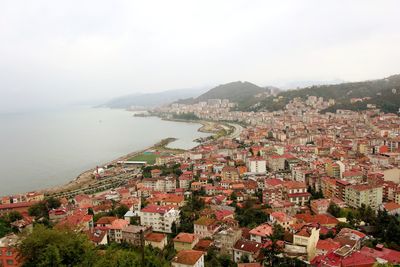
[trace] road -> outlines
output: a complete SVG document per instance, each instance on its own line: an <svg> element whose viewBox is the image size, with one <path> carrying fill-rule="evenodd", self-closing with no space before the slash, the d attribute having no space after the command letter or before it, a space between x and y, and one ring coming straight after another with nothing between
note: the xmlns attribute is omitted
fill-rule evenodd
<svg viewBox="0 0 400 267"><path fill-rule="evenodd" d="M233 123L229 123L227 124L234 128L234 131L228 136L231 138L236 138L240 137L241 132L243 131L243 127L241 125Z"/></svg>

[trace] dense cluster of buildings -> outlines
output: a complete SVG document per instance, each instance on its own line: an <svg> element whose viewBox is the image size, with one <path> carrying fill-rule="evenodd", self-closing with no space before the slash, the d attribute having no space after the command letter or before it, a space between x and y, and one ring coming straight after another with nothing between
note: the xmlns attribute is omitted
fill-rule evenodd
<svg viewBox="0 0 400 267"><path fill-rule="evenodd" d="M72 199L61 199L62 205L59 209L49 211L49 217L58 227L73 225L83 232L97 245L113 242L127 242L137 246L148 245L162 249L168 244L168 235L176 234L172 241L177 254L172 261L172 266L204 266L204 256L210 247L216 248L219 253L228 255L237 263L244 261L254 262L253 267L265 258L263 251L270 248L274 225L279 224L285 231L285 239L278 242L282 255L299 259L314 266L372 266L376 263L400 264L400 252L379 245L373 249L363 244L369 238L365 233L347 228L337 231L336 226L347 219L333 217L328 211L329 205L334 204L342 208L357 208L363 205L371 207L374 211L386 209L390 214L400 214L400 117L395 114L383 114L374 109L362 112L342 111L322 114L318 112L334 103L315 97L310 97L305 101L296 99L288 104L284 110L278 112L246 113L229 111L233 104L225 100L211 100L193 105L172 105L167 112L182 113L191 112L204 119L241 121L252 124L243 129L238 138L226 137L204 143L190 150L163 158L162 164L153 167L148 178L136 175L126 184L111 191L88 195L77 195ZM43 199L43 195L32 193L23 196L10 196L1 198L0 214L15 210L20 211L27 221L32 220L26 213L28 206ZM191 231L174 233L181 223L181 210L193 194L199 195L206 207L196 215ZM236 218L235 207L243 207L250 199L270 218L259 225L243 226ZM93 214L110 211L114 203L127 206L129 210L123 218L105 216L93 222ZM162 168L179 165L179 173L163 174ZM0 265L7 266L7 251L0 254ZM0 252L13 243L0 239ZM312 192L322 192L323 198L310 200ZM328 233L332 233L332 238L320 238Z"/></svg>

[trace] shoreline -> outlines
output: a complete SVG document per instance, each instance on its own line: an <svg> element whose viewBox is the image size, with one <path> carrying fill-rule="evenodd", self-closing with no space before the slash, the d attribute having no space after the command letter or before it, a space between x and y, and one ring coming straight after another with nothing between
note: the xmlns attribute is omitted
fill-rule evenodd
<svg viewBox="0 0 400 267"><path fill-rule="evenodd" d="M189 123L195 123L203 125L197 130L200 132L213 134L217 134L218 132L222 130L226 130L225 126L226 127L234 127L236 126L223 122L216 121L202 120L189 120L181 119L167 118L159 117L163 120L168 121L182 122Z"/></svg>
<svg viewBox="0 0 400 267"><path fill-rule="evenodd" d="M81 173L74 179L64 184L57 186L52 187L36 191L46 194L46 195L63 194L77 190L88 188L96 182L97 182L93 174L97 167L97 166L87 170L86 170ZM181 122L190 123L196 123L202 125L196 130L199 132L208 133L219 138L225 135L220 136L219 133L222 130L229 134L226 135L232 134L235 130L229 133L227 131L225 127L236 128L233 126L228 124L226 125L222 123L218 122L201 120L193 120L171 119L161 118L162 120L169 121ZM149 147L123 155L104 164L99 164L98 166L101 167L109 165L115 165L119 161L124 161L128 159L139 155L149 150L165 149L172 151L186 151L183 149L168 148L167 146L178 139L172 137L168 137L163 139Z"/></svg>
<svg viewBox="0 0 400 267"><path fill-rule="evenodd" d="M94 177L94 173L98 167L103 167L109 165L114 165L119 161L124 161L128 159L139 155L150 150L162 150L178 152L183 152L187 150L185 149L169 148L168 145L178 139L173 137L169 137L163 139L149 147L120 156L105 163L83 171L73 179L62 184L32 191L45 194L46 195L60 195L67 194L74 191L87 189L94 185L98 180ZM156 116L166 121L170 121L190 123L196 123L202 125L196 130L199 132L211 134L210 137L214 137L216 139L226 136L230 136L237 130L242 131L234 124L223 123L217 121L197 120L169 119ZM224 130L224 134L220 133Z"/></svg>
<svg viewBox="0 0 400 267"><path fill-rule="evenodd" d="M85 187L90 187L91 184L97 181L94 177L93 172L97 170L97 165L96 167L86 170L81 173L74 179L64 184L36 191L48 195L58 194L81 189ZM109 165L114 165L119 161L123 161L141 154L149 150L161 149L162 148L168 149L167 145L177 140L177 139L173 137L169 137L163 139L149 147L136 151L127 154L107 162L103 164L99 164L98 167L101 167ZM176 150L175 148L170 150Z"/></svg>

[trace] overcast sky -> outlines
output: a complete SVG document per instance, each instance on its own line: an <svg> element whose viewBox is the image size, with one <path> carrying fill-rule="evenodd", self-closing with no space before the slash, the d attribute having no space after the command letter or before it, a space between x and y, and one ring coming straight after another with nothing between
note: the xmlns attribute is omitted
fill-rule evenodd
<svg viewBox="0 0 400 267"><path fill-rule="evenodd" d="M61 1L36 1L1 0L0 8L0 110L41 105L75 103L108 98L134 92L152 92L219 84L232 81L245 80L261 85L281 85L293 81L314 80L319 81L337 79L352 81L379 78L400 72L400 1L350 1L346 0L284 1L186 0L101 1L97 0Z"/></svg>

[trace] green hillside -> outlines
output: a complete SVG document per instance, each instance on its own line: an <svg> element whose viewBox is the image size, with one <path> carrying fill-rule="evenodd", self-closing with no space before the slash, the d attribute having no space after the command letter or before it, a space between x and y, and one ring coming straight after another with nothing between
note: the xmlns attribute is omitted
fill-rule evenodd
<svg viewBox="0 0 400 267"><path fill-rule="evenodd" d="M196 98L191 98L179 101L179 103L183 103L188 104L196 103L210 99L228 99L232 102L239 103L239 109L243 109L251 106L256 103L260 101L260 98L265 98L269 94L270 90L266 88L260 87L256 85L249 82L245 82L237 81L217 86Z"/></svg>
<svg viewBox="0 0 400 267"><path fill-rule="evenodd" d="M384 112L397 112L400 106L400 75L394 75L384 79L359 82L346 83L331 85L313 86L295 90L290 90L279 93L276 97L269 97L260 101L259 105L255 106L247 106L243 107L243 110L252 110L256 111L265 110L273 111L282 109L288 103L293 99L297 97L305 99L309 96L315 96L322 97L325 99L334 99L337 103L328 109L329 112L334 112L338 109L363 110L367 108L367 104L374 104ZM370 99L361 103L354 104L350 103L350 98L362 98L364 97L370 97ZM396 89L396 93L392 93L392 89ZM278 98L280 97L279 101L273 100Z"/></svg>

